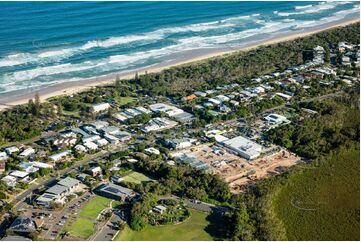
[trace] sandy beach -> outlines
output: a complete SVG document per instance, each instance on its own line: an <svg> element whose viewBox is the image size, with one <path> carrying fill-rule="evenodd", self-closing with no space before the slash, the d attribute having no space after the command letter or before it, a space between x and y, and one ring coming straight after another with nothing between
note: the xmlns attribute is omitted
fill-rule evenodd
<svg viewBox="0 0 361 242"><path fill-rule="evenodd" d="M202 61L213 57L217 57L234 53L240 51L245 51L256 48L263 45L268 45L292 40L310 35L327 29L344 26L354 23L359 22L359 18L354 18L352 19L344 19L316 27L309 31L299 32L294 32L287 34L282 34L273 37L267 40L249 43L247 45L232 49L231 48L225 49L205 49L188 53L183 53L180 57L168 62L155 65L149 68L145 68L134 70L124 73L117 74L117 73L105 76L69 82L63 82L58 84L50 85L39 90L22 90L1 94L0 99L0 110L2 110L17 105L27 103L29 99L34 98L35 92L38 92L42 102L49 98L60 95L69 95L86 90L95 86L113 83L117 75L122 80L133 78L136 72L143 74L146 72L150 73L159 72L165 69L176 66L190 63L198 61Z"/></svg>

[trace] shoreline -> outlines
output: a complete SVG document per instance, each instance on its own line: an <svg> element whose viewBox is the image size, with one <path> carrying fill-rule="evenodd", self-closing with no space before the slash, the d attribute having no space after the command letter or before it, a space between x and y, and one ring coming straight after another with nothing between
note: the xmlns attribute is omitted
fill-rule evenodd
<svg viewBox="0 0 361 242"><path fill-rule="evenodd" d="M29 99L33 99L36 92L38 92L42 102L52 97L63 95L72 95L87 90L96 86L100 86L114 83L116 76L118 76L120 80L125 80L133 78L136 72L140 75L146 72L151 73L156 73L174 67L194 63L200 61L205 61L211 58L227 56L236 52L247 51L263 46L289 41L304 37L326 30L334 28L346 26L360 21L359 16L354 18L345 18L341 20L321 25L309 30L287 33L282 33L268 39L249 43L245 43L245 45L234 48L202 49L189 51L188 55L185 53L181 53L181 58L172 60L165 63L160 63L150 67L146 67L133 70L127 72L110 74L105 76L85 79L77 81L69 81L47 86L41 89L35 90L28 89L4 93L0 98L0 111L18 105L28 103Z"/></svg>

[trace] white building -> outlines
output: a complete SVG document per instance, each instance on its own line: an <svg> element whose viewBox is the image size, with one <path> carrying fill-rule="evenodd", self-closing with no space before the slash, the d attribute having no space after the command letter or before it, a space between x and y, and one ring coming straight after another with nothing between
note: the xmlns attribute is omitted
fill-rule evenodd
<svg viewBox="0 0 361 242"><path fill-rule="evenodd" d="M100 147L101 147L105 146L109 144L107 140L103 138L102 139L96 140L95 143Z"/></svg>
<svg viewBox="0 0 361 242"><path fill-rule="evenodd" d="M82 145L85 145L83 146L90 150L94 150L98 149L98 146L94 143L90 141L89 141L87 142L86 142Z"/></svg>
<svg viewBox="0 0 361 242"><path fill-rule="evenodd" d="M19 150L16 146L13 146L5 148L5 152L9 155L13 154L14 153L19 152Z"/></svg>
<svg viewBox="0 0 361 242"><path fill-rule="evenodd" d="M0 161L7 160L9 158L6 152L0 152Z"/></svg>
<svg viewBox="0 0 361 242"><path fill-rule="evenodd" d="M160 151L157 149L153 147L152 147L145 149L144 152L149 155L155 154L156 155L160 155Z"/></svg>
<svg viewBox="0 0 361 242"><path fill-rule="evenodd" d="M208 101L209 103L213 103L212 104L217 106L221 104L222 102L220 100L212 98L209 98Z"/></svg>
<svg viewBox="0 0 361 242"><path fill-rule="evenodd" d="M273 124L277 124L286 123L290 121L285 117L284 116L272 113L272 114L267 115L264 119L270 123Z"/></svg>
<svg viewBox="0 0 361 242"><path fill-rule="evenodd" d="M34 154L35 154L35 150L32 148L30 147L26 149L22 152L21 152L19 156L22 157L28 157Z"/></svg>
<svg viewBox="0 0 361 242"><path fill-rule="evenodd" d="M150 105L150 109L154 112L163 112L167 114L167 115L171 117L182 113L184 112L183 110L173 106L167 104L161 103L155 103L157 104Z"/></svg>
<svg viewBox="0 0 361 242"><path fill-rule="evenodd" d="M10 187L15 187L17 183L17 179L13 176L8 175L6 176L1 179L4 183L5 182L6 185Z"/></svg>
<svg viewBox="0 0 361 242"><path fill-rule="evenodd" d="M281 97L283 99L288 101L289 100L293 97L292 96L282 93L275 93L275 95Z"/></svg>
<svg viewBox="0 0 361 242"><path fill-rule="evenodd" d="M24 182L28 180L29 178L29 174L30 173L21 171L15 170L17 171L13 171L9 173L9 175L15 177L18 181L22 181Z"/></svg>
<svg viewBox="0 0 361 242"><path fill-rule="evenodd" d="M154 119L150 120L148 124L141 129L144 132L158 131L175 127L178 123L174 121L170 120L166 118L162 118L156 117L158 118L152 118Z"/></svg>
<svg viewBox="0 0 361 242"><path fill-rule="evenodd" d="M49 160L55 162L59 161L65 158L70 154L72 153L68 150L66 151L64 151L60 153L49 156Z"/></svg>
<svg viewBox="0 0 361 242"><path fill-rule="evenodd" d="M174 139L166 140L166 144L172 148L175 149L184 149L190 147L197 141L196 139L184 138L182 139Z"/></svg>
<svg viewBox="0 0 361 242"><path fill-rule="evenodd" d="M91 109L92 109L92 112L96 113L108 110L111 107L109 103L99 103L101 104L97 104L93 105Z"/></svg>
<svg viewBox="0 0 361 242"><path fill-rule="evenodd" d="M223 95L219 95L215 97L217 98L215 99L217 99L222 102L226 102L230 101L230 98L226 97L228 96Z"/></svg>
<svg viewBox="0 0 361 242"><path fill-rule="evenodd" d="M259 157L263 149L262 146L248 139L241 136L239 136L234 138L226 140L222 142L223 145L246 159L251 160L256 158Z"/></svg>
<svg viewBox="0 0 361 242"><path fill-rule="evenodd" d="M35 167L40 168L38 169L45 168L51 168L55 167L53 165L41 162L28 162L30 163Z"/></svg>
<svg viewBox="0 0 361 242"><path fill-rule="evenodd" d="M194 93L196 96L202 97L206 97L207 95L207 93L199 91L198 91Z"/></svg>
<svg viewBox="0 0 361 242"><path fill-rule="evenodd" d="M98 135L95 135L91 136L85 137L82 139L83 143L92 142L96 141L97 140L101 139L102 138Z"/></svg>

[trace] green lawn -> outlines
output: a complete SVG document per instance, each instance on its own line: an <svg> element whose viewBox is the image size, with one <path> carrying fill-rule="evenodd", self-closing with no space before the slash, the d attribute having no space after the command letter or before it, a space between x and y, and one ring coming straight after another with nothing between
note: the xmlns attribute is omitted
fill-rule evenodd
<svg viewBox="0 0 361 242"><path fill-rule="evenodd" d="M209 214L193 210L189 210L191 211L191 217L187 220L181 224L175 225L154 226L148 225L146 228L139 232L131 230L127 225L124 230L119 233L115 240L122 241L136 241L153 240L157 241L166 240L174 241L178 240L184 240L188 241L193 240L201 241L208 240L215 240L215 238L210 235L211 231L216 233L217 232L215 228L212 228L211 221L208 217ZM218 227L222 227L222 223L217 224L215 221L215 223Z"/></svg>
<svg viewBox="0 0 361 242"><path fill-rule="evenodd" d="M153 181L154 180L145 175L141 173L133 171L123 177L122 177L125 182L127 182L139 184L143 182Z"/></svg>
<svg viewBox="0 0 361 242"><path fill-rule="evenodd" d="M75 222L71 224L71 225L69 229L69 233L72 235L82 239L85 239L91 236L94 232L94 224L91 220L84 218L78 217Z"/></svg>
<svg viewBox="0 0 361 242"><path fill-rule="evenodd" d="M116 101L118 105L123 106L121 105L125 105L132 102L136 100L136 98L132 97L120 97L115 100Z"/></svg>
<svg viewBox="0 0 361 242"><path fill-rule="evenodd" d="M70 235L74 236L80 239L86 239L92 235L95 231L94 224L95 226L95 220L102 210L110 205L111 199L106 198L97 196L91 199L79 212L75 222L67 224L66 229L69 231ZM119 203L114 201L112 205L119 204Z"/></svg>
<svg viewBox="0 0 361 242"><path fill-rule="evenodd" d="M288 240L359 240L360 236L359 232L360 194L360 167L359 148L348 148L337 152L329 156L321 165L313 167L309 167L302 172L292 175L286 185L282 187L280 191L273 200L273 206L276 217L280 219L285 228Z"/></svg>
<svg viewBox="0 0 361 242"><path fill-rule="evenodd" d="M112 200L104 197L97 196L93 198L80 210L79 215L79 216L86 217L90 219L95 219L102 210L109 206L109 205L111 201Z"/></svg>

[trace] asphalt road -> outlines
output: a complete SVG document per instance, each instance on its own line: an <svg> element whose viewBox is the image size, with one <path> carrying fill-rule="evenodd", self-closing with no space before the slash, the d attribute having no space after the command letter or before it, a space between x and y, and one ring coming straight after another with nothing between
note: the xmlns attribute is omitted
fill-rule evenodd
<svg viewBox="0 0 361 242"><path fill-rule="evenodd" d="M112 216L108 221L96 234L93 238L90 239L93 241L112 241L115 236L118 232L117 226L113 226L116 225L117 225L117 223L121 221L124 222L123 217L124 216L122 211L121 210L119 211L114 212Z"/></svg>

